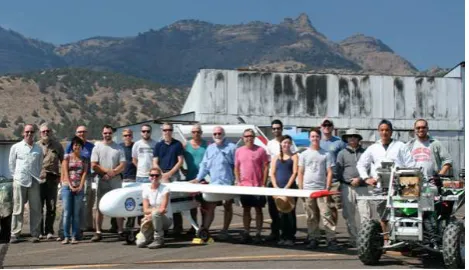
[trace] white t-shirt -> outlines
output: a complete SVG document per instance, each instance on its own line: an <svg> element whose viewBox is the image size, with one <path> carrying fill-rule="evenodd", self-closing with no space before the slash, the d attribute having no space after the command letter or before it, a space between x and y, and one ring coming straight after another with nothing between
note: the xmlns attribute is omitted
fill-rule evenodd
<svg viewBox="0 0 469 270"><path fill-rule="evenodd" d="M425 172L427 176L431 176L435 175L434 167L432 159L432 152L430 148L430 142L428 139L427 141L423 143L418 140L415 140L413 147L411 151L411 154L417 165L417 167L423 167Z"/></svg>
<svg viewBox="0 0 469 270"><path fill-rule="evenodd" d="M149 141L140 140L135 142L132 148L132 158L136 158L138 160L137 164L137 168L136 177L149 177L149 172L152 166L153 150L156 144L155 140L150 139Z"/></svg>
<svg viewBox="0 0 469 270"><path fill-rule="evenodd" d="M303 189L308 190L322 190L326 188L327 176L327 169L334 166L333 157L332 159L331 153L321 148L318 150L314 150L310 148L301 153L299 159L299 167L304 167Z"/></svg>
<svg viewBox="0 0 469 270"><path fill-rule="evenodd" d="M142 198L144 199L148 199L149 203L152 208L158 208L161 204L163 199L163 195L164 195L169 192L170 192L170 190L167 186L160 184L157 190L152 190L150 185L146 185L143 189L142 194ZM165 215L169 218L172 218L172 211L171 204L169 201L167 207L166 211L167 211ZM169 195L169 199L170 201L170 197Z"/></svg>

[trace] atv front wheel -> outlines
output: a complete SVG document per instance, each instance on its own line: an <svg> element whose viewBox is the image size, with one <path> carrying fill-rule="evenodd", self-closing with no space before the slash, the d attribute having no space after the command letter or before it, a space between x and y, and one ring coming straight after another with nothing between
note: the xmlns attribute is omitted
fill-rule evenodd
<svg viewBox="0 0 469 270"><path fill-rule="evenodd" d="M379 221L373 220L368 220L363 223L358 235L357 248L358 246L358 256L362 263L366 265L374 265L378 263L381 256L383 252L384 238L382 234L382 229Z"/></svg>
<svg viewBox="0 0 469 270"><path fill-rule="evenodd" d="M448 225L444 231L443 235L443 239L442 252L445 265L448 268L465 268L465 227L463 222L457 221L459 222L453 222Z"/></svg>

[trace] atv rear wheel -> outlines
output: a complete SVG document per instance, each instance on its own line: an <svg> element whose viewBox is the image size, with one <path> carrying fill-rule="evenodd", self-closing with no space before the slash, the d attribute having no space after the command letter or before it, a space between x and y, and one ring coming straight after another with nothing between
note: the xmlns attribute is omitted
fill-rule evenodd
<svg viewBox="0 0 469 270"><path fill-rule="evenodd" d="M443 239L442 252L445 265L448 268L464 268L465 264L465 227L463 222L457 221L449 224L444 231L443 235Z"/></svg>
<svg viewBox="0 0 469 270"><path fill-rule="evenodd" d="M358 235L357 248L358 246L358 256L362 263L366 265L374 265L378 263L383 251L384 239L382 234L382 230L381 225L379 221L373 220L368 220L363 223Z"/></svg>

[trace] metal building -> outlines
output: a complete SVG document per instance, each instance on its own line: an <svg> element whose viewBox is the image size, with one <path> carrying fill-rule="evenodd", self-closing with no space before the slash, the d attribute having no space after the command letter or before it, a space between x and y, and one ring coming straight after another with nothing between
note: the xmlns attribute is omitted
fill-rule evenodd
<svg viewBox="0 0 469 270"><path fill-rule="evenodd" d="M432 77L326 74L278 73L249 71L202 69L197 75L181 113L193 116L193 120L206 124L236 124L241 122L262 126L269 125L273 119L281 119L285 124L300 127L318 126L321 120L325 117L332 119L339 133L349 128L353 127L358 129L366 141L376 141L379 137L376 131L378 122L384 118L391 120L395 130L393 135L397 140L408 141L413 135L413 123L418 118L424 118L428 120L432 136L440 140L449 150L455 161L455 172L464 166L464 82L461 77ZM462 66L461 74L465 74Z"/></svg>

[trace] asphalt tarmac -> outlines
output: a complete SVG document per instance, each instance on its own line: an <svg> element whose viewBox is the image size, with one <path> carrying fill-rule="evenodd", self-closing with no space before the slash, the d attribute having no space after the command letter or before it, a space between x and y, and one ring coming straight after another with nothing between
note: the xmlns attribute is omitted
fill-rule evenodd
<svg viewBox="0 0 469 270"><path fill-rule="evenodd" d="M403 256L398 252L389 251L383 255L378 266L365 266L359 260L356 254L356 249L347 247L348 236L342 216L339 221L337 236L341 250L332 252L326 249L324 242L318 250L308 250L303 242L306 237L306 223L300 202L298 202L298 224L297 241L294 247L286 247L278 246L274 243L250 244L241 244L240 232L242 232L242 208L234 206L234 215L230 230L231 239L225 242L216 240L216 235L222 226L223 218L223 207L217 207L216 216L211 232L215 239L215 243L202 245L192 244L192 236L184 234L175 238L169 234L164 248L154 250L128 245L121 241L117 241L117 234L103 233L104 239L98 243L94 243L89 240L93 236L91 232L85 233L85 239L76 245L64 245L54 240L43 240L39 243L31 243L27 241L16 244L10 244L3 264L3 268L59 268L63 269L82 268L270 268L378 268L444 268L441 257L432 257L424 254L419 257L409 257ZM266 207L264 211L264 225L263 236L267 236L270 231L270 222ZM104 229L109 228L109 218L104 221ZM189 227L188 222L184 220L185 232ZM464 207L460 212L464 216ZM253 220L251 226L255 226Z"/></svg>

